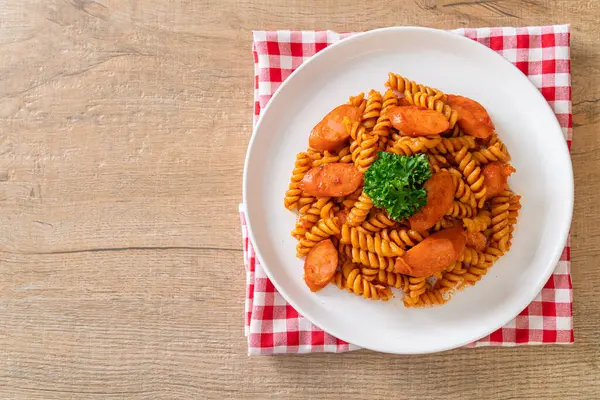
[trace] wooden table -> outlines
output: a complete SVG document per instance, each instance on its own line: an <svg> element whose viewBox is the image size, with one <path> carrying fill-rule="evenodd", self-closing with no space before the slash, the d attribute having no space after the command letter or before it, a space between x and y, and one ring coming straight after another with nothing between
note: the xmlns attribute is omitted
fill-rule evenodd
<svg viewBox="0 0 600 400"><path fill-rule="evenodd" d="M225 398L336 399L388 398L449 399L597 398L600 387L599 247L600 135L600 72L599 40L600 2L589 0L472 1L438 0L392 1L146 0L8 0L0 3L0 269L0 399L47 399L70 398L109 399ZM576 341L574 345L452 351L435 355L404 357L362 351L339 355L248 357L243 330L244 277L237 205L241 200L242 165L251 130L253 68L251 50L251 29L328 29L351 31L394 25L420 25L442 28L563 23L572 23L572 58L575 138L572 151L576 184L576 203L572 230Z"/></svg>

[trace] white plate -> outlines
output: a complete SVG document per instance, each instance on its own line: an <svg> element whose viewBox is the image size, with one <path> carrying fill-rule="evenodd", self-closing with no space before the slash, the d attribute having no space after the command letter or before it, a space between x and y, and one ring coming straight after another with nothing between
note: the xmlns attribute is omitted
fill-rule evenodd
<svg viewBox="0 0 600 400"><path fill-rule="evenodd" d="M518 69L493 51L469 39L447 32L424 28L405 27L380 29L357 35L330 46L306 62L284 82L263 112L249 146L245 167L243 194L251 238L262 266L278 290L296 310L327 332L353 344L378 351L404 354L436 352L461 346L477 340L504 325L526 307L540 291L555 267L567 238L573 206L573 183L571 162L562 132L553 112L539 92ZM485 106L495 123L497 131L511 153L517 172L510 179L511 188L522 197L522 208L510 252L499 260L480 282L453 297L451 301L440 307L421 309L404 309L399 295L391 302L373 302L345 292L332 285L314 295L303 282L303 261L295 258L296 241L290 235L296 215L283 207L283 199L297 153L306 149L310 130L331 109L346 102L349 96L372 88L383 91L389 70L426 85L473 98Z"/></svg>

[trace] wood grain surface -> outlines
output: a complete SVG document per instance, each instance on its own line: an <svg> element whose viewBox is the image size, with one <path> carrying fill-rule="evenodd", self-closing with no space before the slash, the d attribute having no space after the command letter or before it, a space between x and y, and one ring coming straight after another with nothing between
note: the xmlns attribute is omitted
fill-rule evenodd
<svg viewBox="0 0 600 400"><path fill-rule="evenodd" d="M372 399L387 398L454 399L597 398L600 387L600 301L597 293L600 226L600 108L600 2L591 0L466 0L364 1L204 0L0 0L0 306L0 399L174 399L264 399ZM244 279L237 204L241 201L242 163L251 131L253 67L251 53L251 29L329 29L350 31L395 25L419 25L441 28L539 25L571 22L574 117L573 161L577 188L572 236L576 344L568 346L468 349L423 356L394 356L365 351L336 355L248 357L243 330Z"/></svg>

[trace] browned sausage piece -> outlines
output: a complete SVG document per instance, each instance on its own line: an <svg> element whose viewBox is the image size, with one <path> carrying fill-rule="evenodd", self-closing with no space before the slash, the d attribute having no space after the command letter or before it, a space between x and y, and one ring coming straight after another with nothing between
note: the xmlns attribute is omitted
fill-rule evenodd
<svg viewBox="0 0 600 400"><path fill-rule="evenodd" d="M465 238L461 228L457 227L442 230L431 235L421 242L407 251L402 257L398 257L396 261L396 272L409 275L415 277L427 277L442 270L452 263L460 258L464 252L465 246Z"/></svg>
<svg viewBox="0 0 600 400"><path fill-rule="evenodd" d="M457 259L461 258L464 254L465 249L466 245L466 237L465 232L459 225L454 227L448 228L441 230L430 236L436 238L443 239L442 238L450 240L453 244Z"/></svg>
<svg viewBox="0 0 600 400"><path fill-rule="evenodd" d="M333 277L337 268L338 260L338 254L337 250L330 239L326 239L316 244L307 254L304 266L304 279L310 290L314 292L319 290L326 286Z"/></svg>
<svg viewBox="0 0 600 400"><path fill-rule="evenodd" d="M458 112L458 126L468 135L480 138L486 138L493 134L495 127L485 108L477 102L471 99L462 96L452 95L448 95L447 104L452 108Z"/></svg>
<svg viewBox="0 0 600 400"><path fill-rule="evenodd" d="M346 163L328 163L310 169L305 175L299 184L299 188L309 195L320 197L341 197L353 193L363 183L363 174L356 168L354 164Z"/></svg>
<svg viewBox="0 0 600 400"><path fill-rule="evenodd" d="M486 249L487 243L487 238L483 233L475 231L476 232L465 232L466 242L466 246L473 248L478 251L482 252Z"/></svg>
<svg viewBox="0 0 600 400"><path fill-rule="evenodd" d="M395 107L389 111L389 118L394 128L398 129L401 135L410 136L426 136L439 134L449 129L450 125L447 119L439 112L415 105L409 106L401 106Z"/></svg>
<svg viewBox="0 0 600 400"><path fill-rule="evenodd" d="M476 120L472 116L469 111L456 109L459 113L458 125L462 129L465 134L478 138L487 138L493 134L494 130L488 125L480 122Z"/></svg>
<svg viewBox="0 0 600 400"><path fill-rule="evenodd" d="M466 97L457 95L451 94L447 96L447 104L453 108L458 107L462 110L466 110L470 112L473 117L480 122L484 123L488 125L493 129L496 129L491 118L484 107L476 101Z"/></svg>
<svg viewBox="0 0 600 400"><path fill-rule="evenodd" d="M504 163L494 162L488 164L483 167L482 172L484 179L484 185L486 189L486 195L488 199L493 197L501 193L505 190L509 176L516 171L511 165Z"/></svg>
<svg viewBox="0 0 600 400"><path fill-rule="evenodd" d="M432 275L436 272L440 271L456 260L454 248L451 240L447 239L427 240L428 238L409 250L402 257L398 257L396 264L396 272L416 277L427 277Z"/></svg>
<svg viewBox="0 0 600 400"><path fill-rule="evenodd" d="M434 174L430 179L425 182L424 186L427 191L427 204L422 208L420 212L409 217L409 222L412 230L424 231L434 226L436 222L444 216L451 206L454 199L455 187L451 174L446 171L441 171Z"/></svg>
<svg viewBox="0 0 600 400"><path fill-rule="evenodd" d="M344 147L347 143L350 135L347 131L343 122L345 117L349 118L351 122L360 122L362 117L361 108L351 105L345 104L335 108L324 117L312 130L309 139L309 146L314 149L320 151L335 151Z"/></svg>

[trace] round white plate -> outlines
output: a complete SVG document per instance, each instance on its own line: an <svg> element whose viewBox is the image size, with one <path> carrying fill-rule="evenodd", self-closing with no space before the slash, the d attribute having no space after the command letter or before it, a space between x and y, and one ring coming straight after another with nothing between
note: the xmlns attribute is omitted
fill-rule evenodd
<svg viewBox="0 0 600 400"><path fill-rule="evenodd" d="M540 291L554 269L566 241L573 207L573 187L572 168L565 140L554 114L539 92L519 70L493 51L469 39L447 32L427 28L400 27L380 29L360 34L332 45L306 62L284 82L263 112L249 147L245 166L243 194L251 238L262 266L278 290L296 310L330 334L356 345L378 351L404 354L436 352L462 346L481 338L507 323L529 304ZM330 285L318 293L311 293L303 281L303 261L295 257L296 240L290 236L296 215L284 208L283 200L297 153L306 149L310 130L324 115L336 106L347 102L349 96L375 88L383 92L389 70L420 83L451 93L464 95L480 102L490 113L500 137L507 145L517 172L510 179L511 188L522 197L522 208L510 252L499 260L481 281L454 296L448 303L439 308L404 309L399 293L391 302L369 301Z"/></svg>

